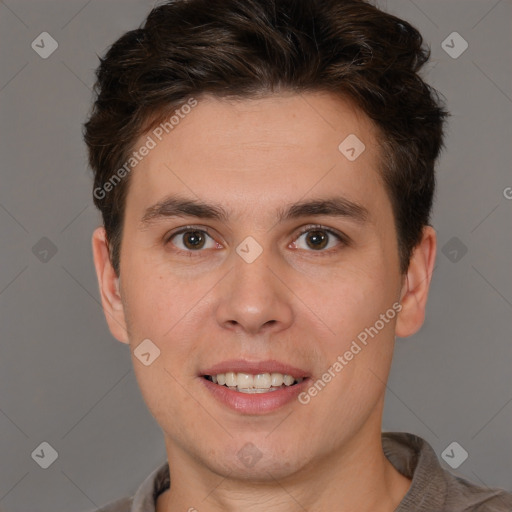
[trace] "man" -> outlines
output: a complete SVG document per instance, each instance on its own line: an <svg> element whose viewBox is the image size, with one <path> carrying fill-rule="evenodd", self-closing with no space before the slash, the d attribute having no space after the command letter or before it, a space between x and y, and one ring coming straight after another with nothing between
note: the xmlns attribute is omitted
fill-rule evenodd
<svg viewBox="0 0 512 512"><path fill-rule="evenodd" d="M381 433L383 405L395 338L413 335L422 326L436 251L436 235L429 222L434 186L434 165L442 145L445 112L436 94L417 74L429 57L418 31L407 23L358 0L187 0L176 0L152 10L143 26L122 36L109 50L98 69L97 98L84 132L94 176L94 202L102 212L104 226L95 230L92 243L103 308L113 337L130 345L136 377L146 403L164 433L168 462L151 473L134 495L102 508L109 512L256 511L497 511L512 511L512 494L480 487L443 471L429 443L409 433Z"/></svg>

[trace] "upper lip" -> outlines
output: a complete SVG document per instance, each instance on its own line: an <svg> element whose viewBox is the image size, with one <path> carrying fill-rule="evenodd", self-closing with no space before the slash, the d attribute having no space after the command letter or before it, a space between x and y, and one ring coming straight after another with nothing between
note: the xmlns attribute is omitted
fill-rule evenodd
<svg viewBox="0 0 512 512"><path fill-rule="evenodd" d="M241 372L256 375L266 373L280 373L284 375L288 374L295 378L304 378L308 377L308 373L305 370L274 360L254 361L242 360L228 360L216 364L200 372L202 376L207 375L211 376L223 373L232 372L237 373Z"/></svg>

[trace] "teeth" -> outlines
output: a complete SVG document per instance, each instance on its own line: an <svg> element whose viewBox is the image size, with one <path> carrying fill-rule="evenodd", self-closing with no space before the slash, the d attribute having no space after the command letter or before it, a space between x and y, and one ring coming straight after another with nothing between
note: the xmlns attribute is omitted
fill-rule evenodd
<svg viewBox="0 0 512 512"><path fill-rule="evenodd" d="M238 373L237 376L237 386L239 390L242 389L248 389L253 388L254 379L253 375L245 373Z"/></svg>
<svg viewBox="0 0 512 512"><path fill-rule="evenodd" d="M284 377L282 374L278 373L272 373L271 376L271 380L272 386L281 386L284 382Z"/></svg>
<svg viewBox="0 0 512 512"><path fill-rule="evenodd" d="M254 388L266 389L270 389L271 385L272 385L271 376L268 372L263 374L259 374L254 376L253 383Z"/></svg>
<svg viewBox="0 0 512 512"><path fill-rule="evenodd" d="M275 390L283 386L292 386L295 382L299 383L302 382L303 378L295 378L289 374L273 373L266 373L254 375L242 372L228 372L210 376L211 380L219 385L224 385L231 389L246 393L262 393Z"/></svg>
<svg viewBox="0 0 512 512"><path fill-rule="evenodd" d="M237 385L237 374L236 374L232 372L227 372L225 375L226 386L231 387L236 387Z"/></svg>
<svg viewBox="0 0 512 512"><path fill-rule="evenodd" d="M294 382L295 380L292 376L288 375L284 375L284 384L288 386L291 386Z"/></svg>
<svg viewBox="0 0 512 512"><path fill-rule="evenodd" d="M280 388L271 388L267 389L263 388L240 389L237 388L238 391L249 394L261 393L265 393L273 391L275 391Z"/></svg>

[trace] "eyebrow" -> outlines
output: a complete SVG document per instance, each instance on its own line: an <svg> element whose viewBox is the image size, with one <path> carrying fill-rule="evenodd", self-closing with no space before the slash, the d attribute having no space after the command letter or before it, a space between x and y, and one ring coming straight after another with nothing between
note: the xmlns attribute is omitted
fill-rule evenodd
<svg viewBox="0 0 512 512"><path fill-rule="evenodd" d="M368 219L369 211L362 205L341 196L335 196L326 198L316 199L294 203L278 208L277 213L277 221L281 222L309 216L327 216L347 218L362 224ZM141 229L147 228L152 224L161 220L172 217L194 217L200 219L210 219L228 223L230 214L219 204L210 204L197 200L173 195L167 197L146 209L140 223Z"/></svg>

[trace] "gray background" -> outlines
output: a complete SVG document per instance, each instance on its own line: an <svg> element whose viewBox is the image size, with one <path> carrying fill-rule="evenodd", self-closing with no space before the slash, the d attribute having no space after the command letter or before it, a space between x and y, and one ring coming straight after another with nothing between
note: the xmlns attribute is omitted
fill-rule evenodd
<svg viewBox="0 0 512 512"><path fill-rule="evenodd" d="M97 58L120 34L141 24L153 1L35 1L7 0L0 3L0 151L1 157L0 216L0 509L5 512L86 511L121 496L133 493L149 472L167 459L162 433L143 402L132 370L129 348L111 337L101 310L91 251L90 234L101 221L92 204L92 181L81 136L81 126L89 110ZM511 201L503 192L512 187L510 126L512 117L511 54L512 1L451 1L389 0L378 5L418 26L432 50L432 60L424 77L445 95L451 113L445 150L439 164L437 197L433 222L438 232L439 250L425 325L416 336L399 340L388 388L383 430L416 432L430 442L439 456L452 441L457 441L470 455L455 473L484 485L512 488L512 344ZM60 46L48 59L42 59L30 46L41 32L48 31ZM58 459L47 469L42 469L30 455L45 440L58 452ZM459 58L451 58L440 45L455 30L470 44ZM56 248L53 254L42 237L49 238Z"/></svg>

